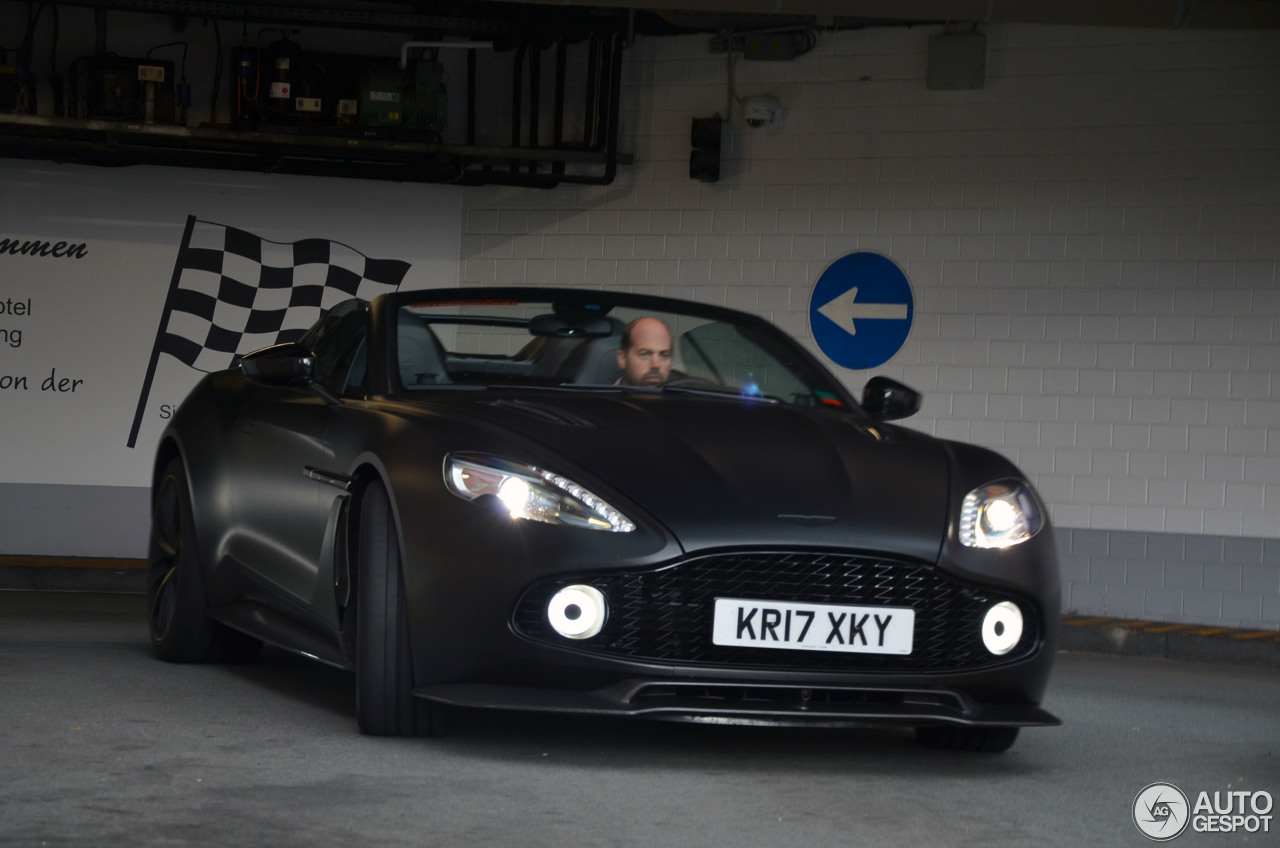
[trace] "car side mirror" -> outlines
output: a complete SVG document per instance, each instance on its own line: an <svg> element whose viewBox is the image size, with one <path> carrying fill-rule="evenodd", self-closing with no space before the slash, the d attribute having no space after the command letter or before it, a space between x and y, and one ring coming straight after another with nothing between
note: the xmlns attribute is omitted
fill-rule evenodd
<svg viewBox="0 0 1280 848"><path fill-rule="evenodd" d="M296 343L285 343L257 350L241 357L240 368L246 379L253 384L269 387L306 387L314 381L314 359L309 351Z"/></svg>
<svg viewBox="0 0 1280 848"><path fill-rule="evenodd" d="M864 386L861 403L862 408L873 418L879 421L889 421L907 418L918 412L921 406L922 397L919 393L907 386L889 378L878 376L868 381Z"/></svg>

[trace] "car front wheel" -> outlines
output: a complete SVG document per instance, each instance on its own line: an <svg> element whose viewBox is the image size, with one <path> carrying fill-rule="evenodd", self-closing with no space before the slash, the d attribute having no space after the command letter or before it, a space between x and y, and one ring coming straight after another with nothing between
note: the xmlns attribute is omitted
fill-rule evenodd
<svg viewBox="0 0 1280 848"><path fill-rule="evenodd" d="M363 733L381 736L434 736L443 734L445 708L441 705L416 699L412 695L414 684L410 637L402 580L400 548L389 497L381 482L373 482L365 490L359 504L358 557L356 584L355 666L357 722Z"/></svg>
<svg viewBox="0 0 1280 848"><path fill-rule="evenodd" d="M225 627L207 617L207 598L198 560L194 522L185 469L180 457L173 457L166 466L153 493L152 517L148 574L150 635L153 652L162 660L173 662L249 662L256 656L262 645L260 641Z"/></svg>

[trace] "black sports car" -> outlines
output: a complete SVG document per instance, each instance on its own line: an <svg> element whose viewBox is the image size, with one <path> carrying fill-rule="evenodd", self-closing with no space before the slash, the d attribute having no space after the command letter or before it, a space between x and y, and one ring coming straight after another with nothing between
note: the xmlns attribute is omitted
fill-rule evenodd
<svg viewBox="0 0 1280 848"><path fill-rule="evenodd" d="M1020 471L996 453L886 424L918 411L920 395L888 378L872 378L858 403L804 348L758 316L677 300L592 290L467 288L405 292L337 304L298 341L245 354L235 368L205 376L180 407L161 439L155 464L150 623L154 653L168 661L246 661L266 642L355 672L358 726L370 734L434 734L452 707L507 708L731 723L914 726L923 744L1003 751L1023 726L1058 724L1039 704L1054 660L1060 596L1055 547L1044 506Z"/></svg>

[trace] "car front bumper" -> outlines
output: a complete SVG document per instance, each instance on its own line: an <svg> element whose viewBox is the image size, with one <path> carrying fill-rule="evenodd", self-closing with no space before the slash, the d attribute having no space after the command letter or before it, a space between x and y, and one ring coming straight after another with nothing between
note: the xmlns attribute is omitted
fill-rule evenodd
<svg viewBox="0 0 1280 848"><path fill-rule="evenodd" d="M464 707L643 718L723 724L786 726L846 727L948 725L980 727L1055 726L1062 722L1036 705L980 703L960 690L944 688L824 686L814 687L772 683L730 683L718 681L676 682L668 680L627 679L595 690L575 691L483 684L450 684L419 687L414 696L445 704Z"/></svg>

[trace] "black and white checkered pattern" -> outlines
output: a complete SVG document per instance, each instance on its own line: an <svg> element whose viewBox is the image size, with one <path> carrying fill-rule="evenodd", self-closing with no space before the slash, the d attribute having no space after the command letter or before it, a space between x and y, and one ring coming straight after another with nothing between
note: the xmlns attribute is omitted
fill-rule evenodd
<svg viewBox="0 0 1280 848"><path fill-rule="evenodd" d="M190 237L180 250L158 349L201 371L210 372L231 367L236 356L266 346L298 339L328 309L350 297L370 298L398 289L411 265L405 261L369 258L345 244L323 239L310 239L289 243L273 242L233 227L195 219L190 229Z"/></svg>

